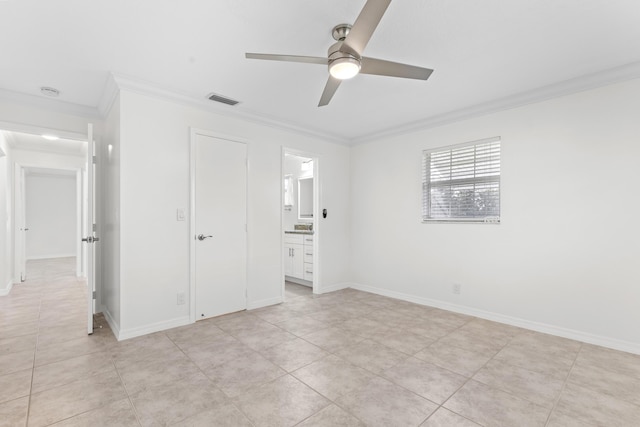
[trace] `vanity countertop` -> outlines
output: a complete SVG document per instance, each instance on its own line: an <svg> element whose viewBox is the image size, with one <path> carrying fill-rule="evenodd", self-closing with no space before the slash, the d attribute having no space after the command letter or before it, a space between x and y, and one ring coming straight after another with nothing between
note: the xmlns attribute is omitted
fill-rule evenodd
<svg viewBox="0 0 640 427"><path fill-rule="evenodd" d="M313 235L314 233L314 231L302 230L293 230L289 231L284 231L285 234L296 234Z"/></svg>

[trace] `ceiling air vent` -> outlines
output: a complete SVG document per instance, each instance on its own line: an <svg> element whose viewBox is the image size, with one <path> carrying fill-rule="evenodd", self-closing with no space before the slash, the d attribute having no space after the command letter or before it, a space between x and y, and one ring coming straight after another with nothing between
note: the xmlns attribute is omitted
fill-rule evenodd
<svg viewBox="0 0 640 427"><path fill-rule="evenodd" d="M214 93L212 93L206 96L209 100L229 105L233 106L239 103L240 102L229 98L218 95Z"/></svg>
<svg viewBox="0 0 640 427"><path fill-rule="evenodd" d="M46 96L53 97L58 97L60 93L59 90L56 89L51 87L44 87L44 86L40 88L41 93Z"/></svg>

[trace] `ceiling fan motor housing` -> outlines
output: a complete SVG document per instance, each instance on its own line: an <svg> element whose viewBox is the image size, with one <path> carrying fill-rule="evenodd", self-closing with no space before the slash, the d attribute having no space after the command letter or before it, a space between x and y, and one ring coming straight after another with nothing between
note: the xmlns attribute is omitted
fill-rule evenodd
<svg viewBox="0 0 640 427"><path fill-rule="evenodd" d="M361 57L355 55L349 52L341 51L342 42L337 42L330 47L328 51L328 57L329 65L336 60L344 58L349 58L354 60L359 63L361 61Z"/></svg>

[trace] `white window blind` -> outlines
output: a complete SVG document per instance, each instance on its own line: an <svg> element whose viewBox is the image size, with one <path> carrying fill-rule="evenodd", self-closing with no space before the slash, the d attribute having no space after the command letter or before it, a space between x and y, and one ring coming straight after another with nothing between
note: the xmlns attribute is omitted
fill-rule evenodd
<svg viewBox="0 0 640 427"><path fill-rule="evenodd" d="M423 196L422 211L423 221L483 222L498 223L500 218L500 138L497 137L449 147L423 151Z"/></svg>

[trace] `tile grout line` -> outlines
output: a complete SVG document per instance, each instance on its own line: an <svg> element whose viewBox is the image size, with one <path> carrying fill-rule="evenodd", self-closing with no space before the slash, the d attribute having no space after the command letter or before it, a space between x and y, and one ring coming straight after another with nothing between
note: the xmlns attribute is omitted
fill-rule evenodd
<svg viewBox="0 0 640 427"><path fill-rule="evenodd" d="M470 382L477 373L493 360L494 360L495 356L508 346L515 337L515 334L497 351L481 366L473 372L461 386L457 389L446 399L441 403L438 407L427 419L427 420L440 409L443 408L463 418L467 419L476 424L483 425L478 422L454 411L444 406L447 402L465 386ZM473 319L467 322L459 327L453 330L433 343L434 344L451 333L455 332L472 321ZM506 393L515 397L518 397L510 393L504 392ZM453 345L453 347L462 349L463 348ZM503 390L499 389L498 390L505 392Z"/></svg>
<svg viewBox="0 0 640 427"><path fill-rule="evenodd" d="M111 362L123 388L130 404L137 422L139 426L142 426L139 415L137 409L134 404L127 388L117 367L115 359L109 353L109 357Z"/></svg>
<svg viewBox="0 0 640 427"><path fill-rule="evenodd" d="M348 364L354 367L362 369L368 372L376 377L384 380L389 382L395 386L399 387L408 392L420 398L428 401L433 403L438 406L434 411L421 421L421 424L431 417L444 403L438 404L427 398L413 391L408 389L401 385L396 383L393 381L367 369L358 366L352 363L348 360L340 356L334 351L332 352L313 343L309 341L305 340L306 342L316 346L320 348L325 351L331 355L335 356L343 360ZM332 400L325 396L321 393L313 388L312 386L301 380L293 374L294 370L291 373L293 377L307 386L313 390L320 395L324 397L343 410L347 413L364 423L356 414L354 414L334 400ZM374 340L370 337L364 337L365 340L369 339L387 348L398 351L408 356L405 360L415 356L410 354L394 349L385 345ZM470 320L453 329L450 333L451 333L461 328L472 320ZM457 375L457 373L445 368L439 366L434 364L434 366L444 369ZM427 348L434 343L440 340L436 338L436 340L424 348ZM299 368L295 370L303 369L302 368L316 362L309 362L311 363ZM468 378L465 382L456 392L466 384L470 378ZM346 332L350 332L336 326L334 326ZM396 363L393 367L399 365L402 361ZM326 409L326 407L315 413L316 414L324 409ZM344 396L342 394L338 396L338 398ZM362 337L362 335L354 334L359 336ZM326 356L318 360L326 358ZM303 340L305 338L299 337ZM309 418L315 414L312 414ZM422 361L428 363L430 362ZM361 386L358 390L362 388ZM454 392L452 395L456 393Z"/></svg>
<svg viewBox="0 0 640 427"><path fill-rule="evenodd" d="M210 377L208 377L202 368L193 360L189 356L168 334L164 335L172 342L197 369L201 372L204 377L208 379L217 390L224 394L230 404L235 408L254 426L256 426L247 415L247 414L238 407L233 400L234 399L230 397L216 385L213 382ZM232 335L221 329L215 324L212 325L222 331L223 333L233 337L235 339ZM280 376L273 380L274 381L289 373L285 370L285 374ZM199 414L208 410L208 409L201 411L196 414L193 414L189 417ZM256 350L250 349L254 352ZM195 323L191 324L195 326ZM264 384L272 382L270 381ZM184 419L188 419L188 417Z"/></svg>
<svg viewBox="0 0 640 427"><path fill-rule="evenodd" d="M568 381L574 368L580 354L584 346L584 343L580 342L580 347L576 354L572 364L565 378L561 389L557 397L554 401L554 403L548 415L547 419L545 423L545 427L548 426L551 419L551 417L555 410L557 406L568 383Z"/></svg>
<svg viewBox="0 0 640 427"><path fill-rule="evenodd" d="M309 344L314 346L327 353L327 355L316 360L299 367L292 371L288 371L281 367L281 369L285 370L286 374L290 376L295 380L300 382L326 400L330 403L294 425L298 425L321 412L333 404L358 420L364 423L364 421L351 412L341 406L335 401L326 396L314 388L314 387L295 376L294 372L304 368L318 361L326 358L330 356L335 356L343 359L334 352L313 343L307 340L302 336L298 336L294 334L293 335ZM329 327L314 331L304 335L309 335L332 327L336 327L338 326L328 325ZM357 368L357 366L345 359L345 362ZM267 384L282 378L282 376L277 378L264 384ZM280 327L278 327L284 331L289 332ZM270 323L268 321L261 319L265 322ZM278 325L274 324L272 325L276 326ZM343 396L341 395L337 397Z"/></svg>
<svg viewBox="0 0 640 427"><path fill-rule="evenodd" d="M31 409L31 403L33 392L33 383L35 375L35 371L36 365L35 365L38 348L40 337L40 320L42 308L42 298L39 292L38 296L39 300L38 316L37 323L36 342L33 357L32 366L32 370L30 386L26 417L25 420L25 427L28 426Z"/></svg>

